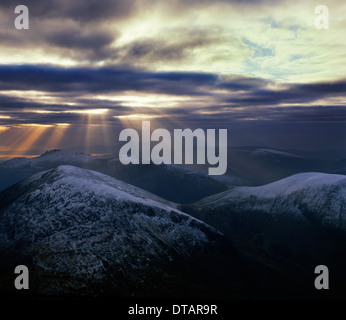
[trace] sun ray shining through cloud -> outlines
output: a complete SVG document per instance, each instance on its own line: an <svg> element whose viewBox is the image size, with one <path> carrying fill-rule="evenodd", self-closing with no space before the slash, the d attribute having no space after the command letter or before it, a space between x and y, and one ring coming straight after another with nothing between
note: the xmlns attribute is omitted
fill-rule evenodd
<svg viewBox="0 0 346 320"><path fill-rule="evenodd" d="M70 124L64 123L59 123L57 124L56 124L52 127L51 128L49 133L46 133L46 135L44 138L44 144L46 147L46 149L59 149L62 147L61 144L65 136L66 132L70 127Z"/></svg>
<svg viewBox="0 0 346 320"><path fill-rule="evenodd" d="M47 131L47 130L53 126L49 125L38 125L34 124L32 125L24 125L29 128L25 131L25 136L21 139L15 144L14 143L13 148L16 150L21 150L24 154L32 148L38 141Z"/></svg>
<svg viewBox="0 0 346 320"><path fill-rule="evenodd" d="M264 122L276 133L276 121L282 121L281 129L288 126L289 121L310 121L306 128L315 127L322 121L332 123L345 121L345 98L346 2L339 0L327 0L330 26L326 31L315 28L315 1L226 1L175 1L138 0L135 6L122 4L127 9L123 11L109 1L100 0L104 15L93 15L83 10L80 16L74 15L62 5L56 5L58 0L53 0L43 8L49 13L44 19L32 13L30 29L24 32L16 31L9 16L9 2L0 2L0 17L5 26L0 31L0 39L2 43L0 71L0 146L18 154L18 146L25 152L44 152L44 148L85 148L90 150L105 143L113 150L119 128L127 126L139 128L141 120L150 120L153 127L197 127L251 125L251 129L244 129L243 136ZM39 12L36 2L27 4L33 7L33 12ZM338 140L335 135L328 140ZM313 131L306 129L306 135ZM58 126L64 123L69 126Z"/></svg>

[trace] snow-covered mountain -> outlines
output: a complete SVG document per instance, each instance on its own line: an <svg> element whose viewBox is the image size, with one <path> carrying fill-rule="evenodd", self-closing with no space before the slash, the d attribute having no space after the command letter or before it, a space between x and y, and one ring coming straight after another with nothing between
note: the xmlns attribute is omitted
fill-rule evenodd
<svg viewBox="0 0 346 320"><path fill-rule="evenodd" d="M205 172L191 169L177 165L124 165L119 161L118 157L112 156L97 157L80 153L69 152L61 150L54 150L45 153L39 157L33 158L18 158L10 160L0 165L0 191L21 180L41 171L51 169L61 165L71 165L97 171L111 176L131 184L155 194L168 200L180 203L192 203L212 194L227 190L230 185L243 185L247 182L237 177L228 177L230 176L218 177L208 176Z"/></svg>
<svg viewBox="0 0 346 320"><path fill-rule="evenodd" d="M224 233L239 249L247 251L261 259L269 259L284 266L290 264L299 266L308 273L318 264L324 264L333 269L335 279L339 280L339 285L346 285L346 259L344 253L346 249L346 176L340 175L317 173L301 173L267 185L256 187L236 187L230 190L206 198L194 204L181 206L180 209L213 226Z"/></svg>
<svg viewBox="0 0 346 320"><path fill-rule="evenodd" d="M45 153L38 157L30 158L26 158L24 157L11 159L0 164L0 191L3 190L12 185L41 171L52 169L60 165L71 165L81 167L90 167L100 165L97 161L97 158L81 153L70 152L61 150L53 150Z"/></svg>
<svg viewBox="0 0 346 320"><path fill-rule="evenodd" d="M8 272L13 275L13 265L26 264L30 271L31 292L38 294L114 295L129 296L133 295L200 296L211 294L209 290L217 290L221 294L223 285L228 292L232 286L231 294L238 295L241 287L239 278L229 277L240 268L240 256L231 244L218 232L204 223L172 207L165 201L145 191L100 173L71 166L59 166L58 168L39 173L5 190L0 193L0 252L1 270L8 270L0 274L0 287L13 286L13 280L9 281Z"/></svg>
<svg viewBox="0 0 346 320"><path fill-rule="evenodd" d="M300 220L313 221L323 226L332 227L346 231L346 176L320 173L300 173L267 185L256 187L236 187L230 190L205 198L195 205L201 208L211 208L214 210L229 208L233 211L240 212L262 212L275 218L285 214Z"/></svg>

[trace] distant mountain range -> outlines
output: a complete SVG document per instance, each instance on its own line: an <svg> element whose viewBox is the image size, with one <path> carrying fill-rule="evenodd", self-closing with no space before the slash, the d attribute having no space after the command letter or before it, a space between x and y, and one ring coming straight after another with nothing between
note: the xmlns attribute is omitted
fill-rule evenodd
<svg viewBox="0 0 346 320"><path fill-rule="evenodd" d="M325 155L298 151L293 151L279 150L260 147L245 147L241 148L229 148L228 155L228 167L233 169L232 174L235 174L247 181L252 185L261 185L276 181L290 176L294 174L306 172L318 172L336 174L346 174L346 159L330 158Z"/></svg>
<svg viewBox="0 0 346 320"><path fill-rule="evenodd" d="M230 148L228 152L228 171L226 175L220 176L208 176L202 165L196 166L166 165L122 165L117 156L93 156L86 154L60 150L49 151L36 158L16 158L0 163L0 191L19 181L43 170L48 170L61 165L71 165L100 172L111 176L141 188L173 202L186 204L195 202L213 194L221 192L235 186L248 186L261 185L279 180L297 173L308 172L319 172L339 174L346 174L346 158L335 161L328 160L313 156L308 156L296 152L255 147L244 147L242 148Z"/></svg>
<svg viewBox="0 0 346 320"><path fill-rule="evenodd" d="M117 156L111 156L97 157L81 153L77 153L60 150L53 150L35 158L18 158L12 159L0 164L0 191L23 179L44 170L48 170L56 167L60 165L71 165L100 172L124 181L155 194L168 200L180 203L190 203L201 199L212 194L226 190L231 185L242 185L246 184L245 180L235 176L213 177L202 171L187 168L177 165L122 165Z"/></svg>

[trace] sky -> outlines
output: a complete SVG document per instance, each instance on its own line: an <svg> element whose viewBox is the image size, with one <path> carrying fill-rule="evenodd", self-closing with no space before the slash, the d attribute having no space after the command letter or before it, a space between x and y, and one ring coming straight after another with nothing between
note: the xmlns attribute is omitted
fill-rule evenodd
<svg viewBox="0 0 346 320"><path fill-rule="evenodd" d="M124 128L140 128L141 120L150 120L153 128L216 128L228 128L229 144L233 146L251 145L285 149L330 151L337 149L346 150L346 2L342 0L324 1L329 10L329 29L321 30L315 29L315 7L321 3L316 1L232 0L72 0L1 0L0 6L0 160L25 155L36 155L55 148L87 151L94 154L115 152L120 130ZM29 30L17 30L14 25L16 5L27 5L30 13Z"/></svg>

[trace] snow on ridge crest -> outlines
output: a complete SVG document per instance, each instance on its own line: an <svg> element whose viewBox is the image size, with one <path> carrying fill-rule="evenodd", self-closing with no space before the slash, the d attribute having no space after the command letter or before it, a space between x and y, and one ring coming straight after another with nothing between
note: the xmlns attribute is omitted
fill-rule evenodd
<svg viewBox="0 0 346 320"><path fill-rule="evenodd" d="M270 198L275 197L281 195L289 195L295 192L299 192L305 190L313 190L320 189L324 187L332 187L338 185L346 189L346 176L342 175L334 174L330 174L314 172L310 172L306 173L302 173L296 174L286 178L262 186L252 187L238 187L233 189L234 192L238 192L242 194L252 194L261 197L266 198ZM224 193L228 193L227 191Z"/></svg>
<svg viewBox="0 0 346 320"><path fill-rule="evenodd" d="M38 173L31 177L21 182L22 185L28 185L32 183L39 182L40 186L33 194L34 196L38 192L50 198L56 198L57 203L61 198L66 199L81 195L83 197L93 196L102 201L115 200L121 203L130 203L142 205L154 208L168 212L173 212L187 219L212 230L218 234L218 231L201 221L177 209L176 204L165 200L151 193L102 173L69 165L61 165L54 169Z"/></svg>
<svg viewBox="0 0 346 320"><path fill-rule="evenodd" d="M346 202L346 176L342 175L311 172L298 174L283 179L266 185L254 187L236 187L228 191L208 197L195 204L200 207L209 207L215 210L230 210L236 212L261 212L274 216L287 215L301 219L306 219L306 215L312 217L322 225L327 225L336 228L346 230L346 218L345 214Z"/></svg>
<svg viewBox="0 0 346 320"><path fill-rule="evenodd" d="M164 200L146 191L109 176L98 172L68 165L62 165L54 169L47 172L48 175L57 175L60 177L54 180L52 188L63 185L68 186L76 191L85 192L92 192L99 197L103 198L106 197L123 201L139 202L146 205L155 206L164 209L173 209L164 203Z"/></svg>

